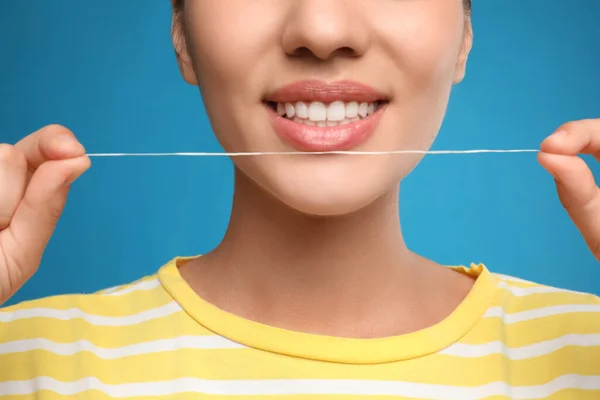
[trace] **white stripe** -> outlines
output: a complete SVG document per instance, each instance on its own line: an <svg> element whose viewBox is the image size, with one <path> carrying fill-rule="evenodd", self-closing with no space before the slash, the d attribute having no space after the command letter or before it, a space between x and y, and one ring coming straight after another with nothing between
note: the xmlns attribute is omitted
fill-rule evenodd
<svg viewBox="0 0 600 400"><path fill-rule="evenodd" d="M561 305L557 306L552 306L509 314L505 313L504 309L500 306L491 308L484 314L484 318L502 318L504 323L510 324L551 316L572 313L600 313L600 305Z"/></svg>
<svg viewBox="0 0 600 400"><path fill-rule="evenodd" d="M512 286L504 282L499 282L497 286L508 291L515 296L522 297L535 294L556 293L564 293L583 294L563 289L556 288L552 287L539 285L530 287L518 287Z"/></svg>
<svg viewBox="0 0 600 400"><path fill-rule="evenodd" d="M109 294L114 292L118 290L123 286L120 285L118 286L116 286L101 290L98 292L96 293L99 294Z"/></svg>
<svg viewBox="0 0 600 400"><path fill-rule="evenodd" d="M44 350L58 355L67 356L83 352L88 352L102 359L115 359L133 356L186 349L238 349L246 347L220 336L212 335L210 336L184 336L135 344L117 348L105 348L97 346L86 340L67 343L58 343L42 338L0 343L0 355L38 350ZM465 358L477 358L495 354L501 354L512 360L522 360L546 355L568 346L591 347L596 346L600 347L600 334L580 335L571 334L555 339L516 348L509 348L499 341L470 345L471 344L456 343L441 351L440 354Z"/></svg>
<svg viewBox="0 0 600 400"><path fill-rule="evenodd" d="M588 347L600 346L600 334L580 335L573 334L560 337L555 339L515 348L510 348L500 341L469 345L471 344L456 343L441 351L440 354L465 358L478 358L496 354L501 354L511 360L521 360L533 358L546 355L569 346Z"/></svg>
<svg viewBox="0 0 600 400"><path fill-rule="evenodd" d="M537 285L534 282L518 278L511 276L506 275L497 273L494 273L495 276L503 280L521 283L528 284Z"/></svg>
<svg viewBox="0 0 600 400"><path fill-rule="evenodd" d="M184 336L135 344L117 348L106 348L97 346L86 340L80 340L75 342L65 343L58 343L45 339L40 338L15 341L4 343L0 343L0 355L25 352L39 350L47 351L57 355L68 356L83 352L88 352L99 358L107 360L112 360L126 357L163 352L175 351L183 349L233 349L246 348L244 346L219 336L212 335L210 336Z"/></svg>
<svg viewBox="0 0 600 400"><path fill-rule="evenodd" d="M0 312L0 323L7 323L22 319L37 318L49 318L67 321L68 320L81 319L93 325L102 326L128 326L171 315L178 312L182 311L181 307L175 302L172 302L163 306L145 311L129 316L115 316L111 317L89 314L79 309L75 308L64 310L60 310L44 308L36 308L19 310L12 312Z"/></svg>
<svg viewBox="0 0 600 400"><path fill-rule="evenodd" d="M135 344L117 348L105 348L97 346L86 340L67 343L58 343L42 338L31 339L0 343L0 355L39 350L43 350L62 356L72 355L82 352L89 352L102 359L115 359L132 356L185 349L237 349L246 347L220 336L213 335L209 336L184 336ZM440 354L465 358L474 358L483 357L494 354L502 354L512 360L522 360L546 355L568 346L591 347L596 346L600 347L600 334L581 335L571 334L562 337L517 348L509 348L499 341L477 344L470 344L456 343L441 351Z"/></svg>
<svg viewBox="0 0 600 400"><path fill-rule="evenodd" d="M48 377L40 377L26 381L12 381L0 383L0 393L8 395L30 395L38 391L47 390L62 395L75 395L94 390L114 398L170 396L183 393L195 393L209 395L250 396L283 395L346 395L395 396L419 399L458 400L480 399L495 396L505 396L514 399L542 399L565 389L600 390L600 376L564 375L543 385L531 386L511 386L504 382L497 382L475 387L464 387L392 381L324 380L204 380L193 378L183 378L170 381L135 383L112 385L106 384L93 377L85 378L75 382L61 382Z"/></svg>
<svg viewBox="0 0 600 400"><path fill-rule="evenodd" d="M160 286L160 283L158 279L150 279L152 280L147 280L136 283L131 285L131 286L120 289L118 287L117 290L106 293L102 293L110 296L121 296L137 291L146 291L154 289Z"/></svg>

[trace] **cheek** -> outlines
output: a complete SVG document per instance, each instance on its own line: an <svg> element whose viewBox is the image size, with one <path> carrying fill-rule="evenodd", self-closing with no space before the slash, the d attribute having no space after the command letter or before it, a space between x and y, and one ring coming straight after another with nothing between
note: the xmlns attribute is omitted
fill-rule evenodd
<svg viewBox="0 0 600 400"><path fill-rule="evenodd" d="M264 144L266 129L257 128L263 106L259 95L263 92L265 85L264 79L268 79L270 75L264 73L274 61L274 43L282 24L281 11L275 8L248 1L236 1L234 6L227 1L192 1L186 11L188 46L198 83L204 102L204 106L218 140L227 151L254 151L269 150L268 142ZM248 134L249 129L255 129L254 134ZM261 23L255 24L258 19Z"/></svg>
<svg viewBox="0 0 600 400"><path fill-rule="evenodd" d="M393 61L396 67L405 77L403 86L415 92L426 93L432 89L443 89L452 83L463 38L464 20L462 9L457 6L458 2L440 1L417 4L405 10L405 15L398 21L388 17L384 24L380 24L380 32L388 55Z"/></svg>
<svg viewBox="0 0 600 400"><path fill-rule="evenodd" d="M447 106L453 83L462 40L464 21L462 11L458 6L460 2L436 1L433 9L434 2L424 2L418 4L406 3L405 13L400 23L389 18L379 27L387 59L392 60L396 78L394 98L394 112L390 114L386 129L398 135L388 136L388 140L395 140L394 147L409 149L428 149L433 142L440 128ZM409 158L402 161L397 160L400 166L399 170L407 171L407 167L417 162L418 158Z"/></svg>
<svg viewBox="0 0 600 400"><path fill-rule="evenodd" d="M277 15L265 8L248 1L237 1L234 7L226 1L191 1L187 16L188 39L190 51L198 78L201 84L201 89L218 88L219 91L227 91L238 92L253 81L247 77L252 75L253 69L263 63L278 27L279 20ZM260 25L254 22L260 19Z"/></svg>

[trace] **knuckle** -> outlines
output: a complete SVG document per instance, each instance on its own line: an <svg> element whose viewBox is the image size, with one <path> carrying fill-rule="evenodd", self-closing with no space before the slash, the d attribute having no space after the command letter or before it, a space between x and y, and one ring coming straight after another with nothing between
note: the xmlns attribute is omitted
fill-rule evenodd
<svg viewBox="0 0 600 400"><path fill-rule="evenodd" d="M9 226L12 219L12 216L6 214L2 212L0 212L0 230L2 230L8 227Z"/></svg>
<svg viewBox="0 0 600 400"><path fill-rule="evenodd" d="M9 253L4 252L2 261L9 266L9 272L7 276L9 286L9 292L13 293L21 287L37 270L41 260L41 256L32 252L26 244L14 237L11 237L12 242L11 244L15 247L16 251Z"/></svg>
<svg viewBox="0 0 600 400"><path fill-rule="evenodd" d="M65 207L66 191L61 196L55 197L51 199L45 204L46 210L45 215L47 215L47 221L48 225L53 227L57 224L63 213ZM65 191L68 189L64 189Z"/></svg>
<svg viewBox="0 0 600 400"><path fill-rule="evenodd" d="M27 209L30 214L35 216L35 217L42 226L55 226L61 216L63 209L63 207L55 201L50 200L43 201L39 201L39 199L33 200L29 196L25 196L22 201L21 206Z"/></svg>
<svg viewBox="0 0 600 400"><path fill-rule="evenodd" d="M48 210L49 222L51 225L55 225L61 217L63 209L60 205L52 204L53 205L49 205Z"/></svg>

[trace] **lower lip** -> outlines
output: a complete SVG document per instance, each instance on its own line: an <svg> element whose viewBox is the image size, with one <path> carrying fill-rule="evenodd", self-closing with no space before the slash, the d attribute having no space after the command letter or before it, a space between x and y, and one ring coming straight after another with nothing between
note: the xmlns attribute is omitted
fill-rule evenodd
<svg viewBox="0 0 600 400"><path fill-rule="evenodd" d="M266 105L273 126L278 135L286 142L299 151L312 152L337 151L348 151L360 145L365 142L373 135L386 108L385 103L373 114L359 121L347 124L330 127L321 127L311 126L296 122L283 117L270 107Z"/></svg>

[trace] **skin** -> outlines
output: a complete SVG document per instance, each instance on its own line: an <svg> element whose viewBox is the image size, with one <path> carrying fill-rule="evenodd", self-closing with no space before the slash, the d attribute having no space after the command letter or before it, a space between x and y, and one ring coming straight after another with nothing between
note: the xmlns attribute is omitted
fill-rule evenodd
<svg viewBox="0 0 600 400"><path fill-rule="evenodd" d="M400 181L420 162L420 156L305 156L235 157L235 193L230 225L223 241L214 251L179 268L184 278L201 297L223 309L249 319L292 330L346 337L383 337L414 331L437 323L451 313L471 290L472 280L412 253L403 242L398 209ZM199 87L216 136L226 151L291 151L272 131L262 101L268 92L301 79L350 79L365 83L386 94L390 102L375 135L356 150L429 149L443 120L452 87L463 79L473 36L460 0L425 0L417 2L354 0L305 0L298 2L231 0L227 2L187 0L182 20L174 25L173 40L182 75L187 82ZM30 135L14 146L0 145L0 305L36 272L46 245L65 204L70 184L91 166L83 148L67 128L52 125ZM538 159L555 180L560 200L596 257L600 260L600 192L588 167L577 154L600 154L600 119L568 122L542 143Z"/></svg>

